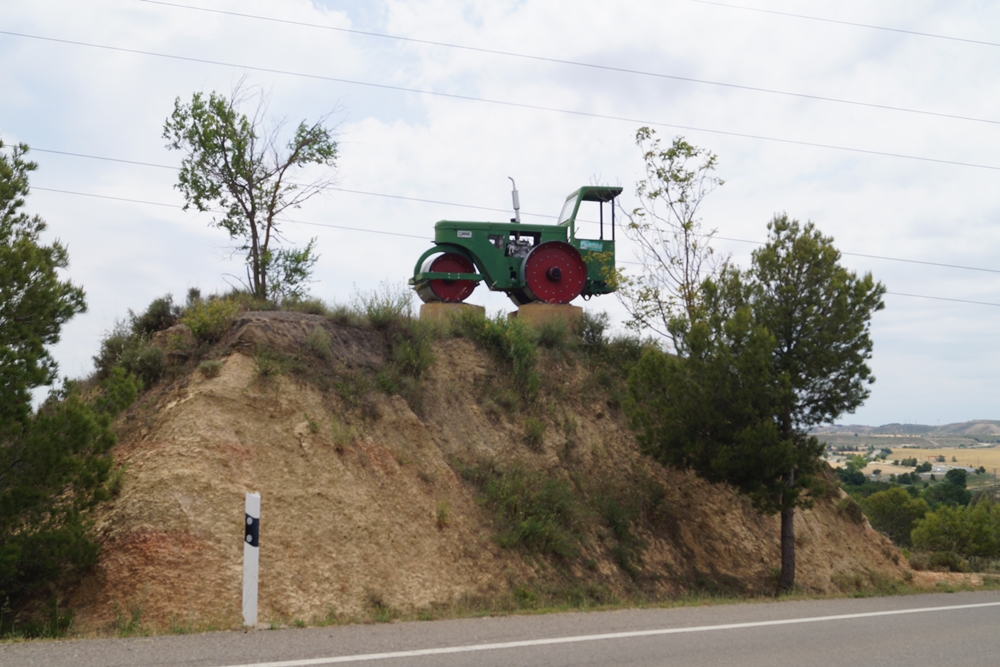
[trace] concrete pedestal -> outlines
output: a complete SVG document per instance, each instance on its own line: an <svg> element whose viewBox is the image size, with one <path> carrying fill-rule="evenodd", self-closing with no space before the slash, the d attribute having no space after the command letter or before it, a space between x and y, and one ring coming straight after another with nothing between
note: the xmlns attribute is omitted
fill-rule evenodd
<svg viewBox="0 0 1000 667"><path fill-rule="evenodd" d="M485 308L477 305L462 303L431 302L429 303L423 303L420 308L420 320L447 322L449 319L457 316L464 312L473 311L477 311L481 314L485 315Z"/></svg>
<svg viewBox="0 0 1000 667"><path fill-rule="evenodd" d="M552 304L535 302L520 306L516 312L509 313L508 317L518 319L532 325L538 325L555 321L562 321L571 329L581 322L583 315L583 308L569 304Z"/></svg>

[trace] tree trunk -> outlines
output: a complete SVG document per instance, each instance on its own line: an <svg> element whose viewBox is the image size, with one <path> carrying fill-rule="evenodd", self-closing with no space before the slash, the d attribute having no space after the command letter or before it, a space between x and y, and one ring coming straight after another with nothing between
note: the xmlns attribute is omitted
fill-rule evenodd
<svg viewBox="0 0 1000 667"><path fill-rule="evenodd" d="M790 592L794 586L795 572L795 547L793 521L794 517L794 507L781 510L781 572L778 584L778 594Z"/></svg>

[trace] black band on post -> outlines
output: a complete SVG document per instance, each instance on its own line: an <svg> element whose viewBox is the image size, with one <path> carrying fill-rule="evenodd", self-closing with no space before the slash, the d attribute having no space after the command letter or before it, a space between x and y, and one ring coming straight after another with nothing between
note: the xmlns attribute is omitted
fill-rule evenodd
<svg viewBox="0 0 1000 667"><path fill-rule="evenodd" d="M254 518L247 514L246 513L245 532L245 542L251 546L255 547L259 547L259 518Z"/></svg>

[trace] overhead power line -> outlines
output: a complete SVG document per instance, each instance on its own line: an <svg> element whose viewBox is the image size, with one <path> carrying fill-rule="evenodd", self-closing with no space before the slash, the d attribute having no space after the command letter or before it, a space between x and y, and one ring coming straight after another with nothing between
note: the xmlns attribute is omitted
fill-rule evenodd
<svg viewBox="0 0 1000 667"><path fill-rule="evenodd" d="M405 196L401 195L335 187L330 187L331 190L360 195L395 199L429 204L505 213L509 213L509 209L503 209L470 204ZM942 267L965 270L994 273L1000 273L1000 270L986 268L909 259L841 251L841 255ZM31 147L31 151L135 165L174 170L180 169L175 166L72 152ZM764 242L713 235L714 239L758 245L764 245ZM522 211L521 215L551 219L555 219L557 216ZM51 191L112 199L117 198L108 196L57 190ZM176 206L176 205L138 200L123 199L123 201L133 201L163 206ZM595 221L579 220L591 224L600 224ZM46 188L33 188L41 190Z"/></svg>
<svg viewBox="0 0 1000 667"><path fill-rule="evenodd" d="M1000 273L1000 269L993 269L926 261L891 257L840 251L841 255L900 262L917 264L957 269L975 271L994 273ZM720 240L758 245L764 245L763 242L750 240L725 237L713 235L712 238Z"/></svg>
<svg viewBox="0 0 1000 667"><path fill-rule="evenodd" d="M220 61L83 42L0 30L0 34L24 38L112 51L248 70L318 80L426 95L458 100L485 103L501 106L572 115L580 117L627 122L633 124L705 133L853 153L991 170L1000 172L1000 166L965 162L852 147L820 143L670 123L539 105L413 88L277 69L244 65Z"/></svg>
<svg viewBox="0 0 1000 667"><path fill-rule="evenodd" d="M1000 47L1000 43L924 32L834 19L798 14L787 12L729 4L707 0L688 0L691 2L728 8L789 17L807 20L865 28L944 40L968 43L996 47Z"/></svg>
<svg viewBox="0 0 1000 667"><path fill-rule="evenodd" d="M303 225L308 225L314 227L325 227L366 234L380 234L386 236L396 236L427 241L434 240L426 236L420 236L363 227L352 227L345 225L335 225L324 222L313 222L288 218L283 221ZM171 204L124 197L117 197L65 190L32 186L33 190L88 197L156 206L165 206L179 209L184 207L177 204ZM940 296L928 296L924 294L905 294L901 292L885 292L891 296L902 296L917 299L930 299L934 301L949 301L955 303L962 303L980 306L993 306L1000 307L1000 303L991 303L987 301L972 301L968 299L958 299ZM643 265L642 263L618 259L616 263L621 264ZM740 241L744 243L764 244L758 241L748 241L741 239L723 239L729 241ZM933 262L922 262L904 259L895 261L907 262L911 261L918 264L933 264ZM954 266L951 268L971 268L976 271L986 271L990 269L977 269L970 267ZM363 194L375 194L356 191L348 191ZM462 204L448 204L452 206L465 206ZM890 257L883 257L879 259L895 259ZM840 254L847 255L855 254L846 252ZM952 266L945 264L939 264L936 266ZM374 195L378 196L394 196L392 195ZM859 255L864 258L869 255Z"/></svg>
<svg viewBox="0 0 1000 667"><path fill-rule="evenodd" d="M322 227L354 232L375 234L432 241L431 237L382 230L292 219L284 219L284 221L303 225ZM78 192L60 189L32 186L33 190L143 204L181 209L181 205L129 198ZM1000 307L999 303L886 291L887 295L969 304ZM848 255L953 268L980 271L1000 272L994 270L905 259L867 255L855 253L841 252L842 255ZM352 190L344 190L348 192L365 195L409 199L398 196ZM734 241L764 246L763 242L715 236L721 240ZM429 200L416 200L426 202L473 208L485 208L447 202L433 202ZM641 262L618 259L617 264L642 265Z"/></svg>
<svg viewBox="0 0 1000 667"><path fill-rule="evenodd" d="M874 103L730 83L601 64L570 60L517 52L415 38L333 26L195 6L156 0L139 0L145 3L249 19L399 41L522 59L650 77L784 96L849 105L983 123L1000 124L1000 120L987 119L884 104Z"/></svg>

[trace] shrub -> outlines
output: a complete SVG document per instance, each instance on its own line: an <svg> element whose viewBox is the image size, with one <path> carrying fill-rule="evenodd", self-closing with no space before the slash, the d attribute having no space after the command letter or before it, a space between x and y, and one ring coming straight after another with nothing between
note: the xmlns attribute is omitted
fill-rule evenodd
<svg viewBox="0 0 1000 667"><path fill-rule="evenodd" d="M284 368L283 359L277 354L269 350L260 350L254 355L255 373L258 379L264 382L268 382L274 379L283 372Z"/></svg>
<svg viewBox="0 0 1000 667"><path fill-rule="evenodd" d="M211 360L206 360L200 363L198 369L205 378L213 378L219 375L223 366L223 362L220 360L215 359Z"/></svg>
<svg viewBox="0 0 1000 667"><path fill-rule="evenodd" d="M911 533L917 521L923 518L929 510L927 503L922 499L914 499L902 488L894 487L884 491L875 493L861 501L861 505L873 528L886 535L898 546L907 547L911 545Z"/></svg>
<svg viewBox="0 0 1000 667"><path fill-rule="evenodd" d="M559 319L539 323L535 328L535 332L537 339L537 344L541 347L548 349L564 349L568 347L570 342L569 329L564 321Z"/></svg>
<svg viewBox="0 0 1000 667"><path fill-rule="evenodd" d="M326 330L319 326L315 326L308 335L306 341L307 347L317 356L325 360L329 360L332 356L330 347L332 340L330 335Z"/></svg>
<svg viewBox="0 0 1000 667"><path fill-rule="evenodd" d="M510 548L519 547L531 552L567 559L579 555L578 536L580 529L580 510L569 483L541 472L529 470L518 464L506 469L487 464L464 471L467 477L479 485L482 491L484 504L496 513L502 525L497 541L502 546Z"/></svg>
<svg viewBox="0 0 1000 667"><path fill-rule="evenodd" d="M360 309L365 315L372 326L377 329L384 329L395 323L403 317L409 318L411 314L412 291L405 287L383 282L378 288L369 292L358 293L357 299Z"/></svg>
<svg viewBox="0 0 1000 667"><path fill-rule="evenodd" d="M216 298L206 301L198 301L181 316L181 322L187 325L198 340L208 343L214 343L221 339L228 330L240 308L240 303L233 299Z"/></svg>
<svg viewBox="0 0 1000 667"><path fill-rule="evenodd" d="M838 501L838 509L850 520L855 523L862 524L865 518L862 508L852 497L849 496Z"/></svg>
<svg viewBox="0 0 1000 667"><path fill-rule="evenodd" d="M117 366L112 368L108 375L100 384L100 392L95 396L93 405L95 412L113 417L131 405L134 401L142 387L142 382L126 372L124 368Z"/></svg>
<svg viewBox="0 0 1000 667"><path fill-rule="evenodd" d="M166 329L175 324L178 320L181 310L173 304L172 295L168 294L151 302L145 311L140 316L129 310L132 332L139 336L147 337L153 333Z"/></svg>
<svg viewBox="0 0 1000 667"><path fill-rule="evenodd" d="M118 321L113 326L111 330L107 332L101 343L98 355L93 358L97 372L97 378L107 377L113 367L118 364L125 350L137 344L138 340L132 333L128 324L123 321Z"/></svg>
<svg viewBox="0 0 1000 667"><path fill-rule="evenodd" d="M286 311L297 312L322 316L326 317L329 316L330 312L325 303L321 300L317 298L305 298L303 299L286 299L281 302L280 309Z"/></svg>
<svg viewBox="0 0 1000 667"><path fill-rule="evenodd" d="M525 440L528 447L535 451L541 451L544 440L546 425L544 421L535 417L529 417L525 423Z"/></svg>
<svg viewBox="0 0 1000 667"><path fill-rule="evenodd" d="M162 376L166 366L166 355L162 348L141 343L127 348L121 355L119 363L126 371L140 379L145 387L151 386Z"/></svg>
<svg viewBox="0 0 1000 667"><path fill-rule="evenodd" d="M509 319L501 313L496 318L487 318L477 311L468 310L452 320L452 333L472 339L484 347L495 357L511 369L515 385L524 397L530 398L537 394L540 382L536 368L537 360L537 347L533 336L528 326L516 319Z"/></svg>

